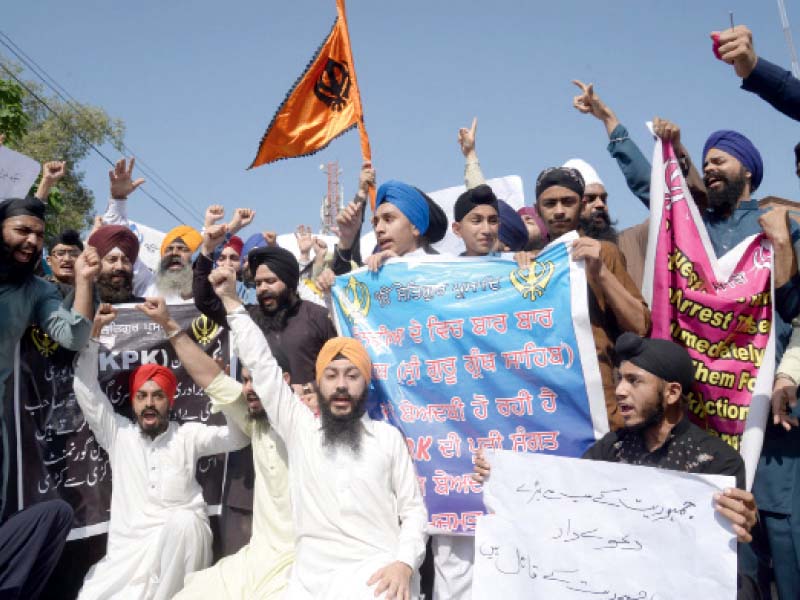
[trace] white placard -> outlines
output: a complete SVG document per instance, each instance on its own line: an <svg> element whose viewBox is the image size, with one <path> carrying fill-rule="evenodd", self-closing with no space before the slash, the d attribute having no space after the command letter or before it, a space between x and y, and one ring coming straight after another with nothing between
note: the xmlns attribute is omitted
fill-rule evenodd
<svg viewBox="0 0 800 600"><path fill-rule="evenodd" d="M41 168L38 162L27 156L4 146L0 146L0 200L8 198L22 198L26 196L37 177Z"/></svg>
<svg viewBox="0 0 800 600"><path fill-rule="evenodd" d="M143 263L153 272L157 274L160 264L161 257L160 250L161 244L166 234L165 233L138 222L129 221L129 227L137 236L140 246L138 258Z"/></svg>
<svg viewBox="0 0 800 600"><path fill-rule="evenodd" d="M486 453L493 470L484 488L484 501L492 514L477 519L472 600L556 598L560 600L658 600L700 598L707 600L734 600L736 596L736 539L729 522L714 511L713 493L736 484L733 477L689 474L661 469L553 456L496 451Z"/></svg>

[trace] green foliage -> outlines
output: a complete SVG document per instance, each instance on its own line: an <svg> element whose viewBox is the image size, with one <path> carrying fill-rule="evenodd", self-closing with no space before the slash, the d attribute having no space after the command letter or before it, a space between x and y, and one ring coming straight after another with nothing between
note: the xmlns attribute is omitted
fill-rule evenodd
<svg viewBox="0 0 800 600"><path fill-rule="evenodd" d="M24 134L30 121L29 117L24 113L22 101L24 94L23 88L14 82L0 79L0 131L6 134L6 143L12 143L21 138Z"/></svg>
<svg viewBox="0 0 800 600"><path fill-rule="evenodd" d="M109 142L120 154L124 136L124 123L120 120L111 118L103 109L83 104L77 105L77 110L59 99L45 95L40 86L32 82L24 82L30 88L52 108L55 114L51 112L32 95L12 81L0 79L0 132L7 135L6 145L43 163L55 160L67 161L67 173L50 194L45 236L45 244L49 245L57 234L64 229L71 228L81 231L91 226L95 199L93 193L83 185L84 173L78 168L81 161L92 151L91 145L100 146ZM6 114L23 116L14 121L9 117L8 127L1 117ZM13 90L6 95L3 90ZM10 69L20 71L12 65Z"/></svg>

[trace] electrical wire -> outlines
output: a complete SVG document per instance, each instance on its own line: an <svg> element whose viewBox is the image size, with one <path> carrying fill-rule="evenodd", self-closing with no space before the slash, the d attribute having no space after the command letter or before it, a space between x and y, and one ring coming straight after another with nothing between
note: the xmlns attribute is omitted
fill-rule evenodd
<svg viewBox="0 0 800 600"><path fill-rule="evenodd" d="M77 113L80 113L80 103L54 78L6 34L0 30L0 44L7 49L62 100L66 105ZM129 155L136 156L138 166L143 175L174 201L181 208L185 211L194 219L202 223L203 219L197 213L195 208L182 197L175 189L148 164L123 142L120 147ZM144 195L151 195L143 189Z"/></svg>

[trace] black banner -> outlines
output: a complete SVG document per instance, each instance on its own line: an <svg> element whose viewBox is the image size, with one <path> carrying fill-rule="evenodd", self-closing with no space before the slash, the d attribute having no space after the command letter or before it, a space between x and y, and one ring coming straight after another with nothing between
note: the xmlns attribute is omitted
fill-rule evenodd
<svg viewBox="0 0 800 600"><path fill-rule="evenodd" d="M16 366L15 399L19 509L47 499L59 498L68 502L75 510L75 519L70 539L79 539L105 531L110 505L112 476L107 453L99 445L84 419L73 392L73 364L75 353L60 347L38 328L34 327L27 331L20 344L20 353ZM210 414L210 401L186 373L162 329L133 307L118 307L118 318L102 330L99 358L99 380L101 388L118 413L133 419L128 390L130 372L142 364L155 363L169 367L179 379L172 418L179 422L201 422L214 425L225 424L224 416ZM198 344L224 368L229 364L230 353L227 330L197 312L193 305L170 305L170 314ZM225 470L225 455L202 457L196 465L196 474L211 512L216 512L220 503Z"/></svg>

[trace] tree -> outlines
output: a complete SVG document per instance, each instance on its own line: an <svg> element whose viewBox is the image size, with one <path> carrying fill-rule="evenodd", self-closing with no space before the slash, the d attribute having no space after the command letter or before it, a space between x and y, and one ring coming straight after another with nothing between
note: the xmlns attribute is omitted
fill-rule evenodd
<svg viewBox="0 0 800 600"><path fill-rule="evenodd" d="M94 195L83 183L84 173L79 170L79 163L91 152L92 147L110 143L120 154L124 136L124 123L118 119L113 119L101 108L84 104L66 103L56 97L46 96L38 84L26 81L25 85L36 95L31 94L13 81L0 79L0 133L6 133L6 143L9 147L29 156L42 163L53 160L67 161L68 172L50 194L44 243L49 246L61 230L68 228L83 230L91 226L94 210ZM17 66L4 63L5 68L19 73L21 69ZM42 104L35 96L44 100L52 111Z"/></svg>

